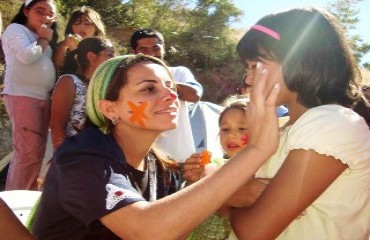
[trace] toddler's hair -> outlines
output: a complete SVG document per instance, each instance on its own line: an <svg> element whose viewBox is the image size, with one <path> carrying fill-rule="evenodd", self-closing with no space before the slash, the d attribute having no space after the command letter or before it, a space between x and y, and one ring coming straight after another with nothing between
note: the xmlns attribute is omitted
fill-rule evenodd
<svg viewBox="0 0 370 240"><path fill-rule="evenodd" d="M219 117L219 125L221 125L221 122L224 116L229 110L236 109L240 110L244 112L247 108L247 106L250 100L242 95L231 95L223 101L221 105L224 107L224 108Z"/></svg>

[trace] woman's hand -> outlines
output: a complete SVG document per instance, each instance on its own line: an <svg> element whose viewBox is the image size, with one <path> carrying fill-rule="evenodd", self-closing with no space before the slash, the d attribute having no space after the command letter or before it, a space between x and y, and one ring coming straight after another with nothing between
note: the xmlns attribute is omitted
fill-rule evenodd
<svg viewBox="0 0 370 240"><path fill-rule="evenodd" d="M264 67L262 63L258 62L256 67L253 84L250 102L246 111L248 127L250 125L250 134L251 138L249 144L250 147L254 147L261 150L261 152L266 153L269 157L276 151L279 141L279 131L278 118L275 111L277 98L281 87L277 84L266 84L267 82L268 71Z"/></svg>

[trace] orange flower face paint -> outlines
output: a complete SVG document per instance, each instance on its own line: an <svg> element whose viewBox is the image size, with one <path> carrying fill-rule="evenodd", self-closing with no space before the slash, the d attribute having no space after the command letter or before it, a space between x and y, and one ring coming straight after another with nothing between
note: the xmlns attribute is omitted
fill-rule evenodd
<svg viewBox="0 0 370 240"><path fill-rule="evenodd" d="M147 102L141 102L137 107L132 101L128 101L129 108L131 109L130 113L132 113L132 115L130 119L131 122L133 123L137 122L140 126L144 127L145 125L143 120L148 118L145 115L144 111L147 106Z"/></svg>
<svg viewBox="0 0 370 240"><path fill-rule="evenodd" d="M212 153L210 151L204 150L203 150L200 155L200 165L204 165L202 166L209 164L211 161L211 157Z"/></svg>
<svg viewBox="0 0 370 240"><path fill-rule="evenodd" d="M249 135L245 134L241 139L243 145L247 145L249 141Z"/></svg>

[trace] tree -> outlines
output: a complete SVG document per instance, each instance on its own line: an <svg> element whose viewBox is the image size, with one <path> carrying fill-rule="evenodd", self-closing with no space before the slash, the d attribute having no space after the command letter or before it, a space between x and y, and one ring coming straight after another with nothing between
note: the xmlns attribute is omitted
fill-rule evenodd
<svg viewBox="0 0 370 240"><path fill-rule="evenodd" d="M199 81L204 86L205 92L203 99L214 102L219 102L229 95L235 93L237 85L239 84L242 69L236 59L235 47L236 45L235 30L229 26L233 21L237 21L242 12L229 0L200 0L196 1L182 0L132 0L124 3L128 9L126 18L130 19L131 25L137 28L148 27L157 29L163 34L165 39L167 52L166 59L171 65L184 65L190 68Z"/></svg>
<svg viewBox="0 0 370 240"><path fill-rule="evenodd" d="M243 68L237 59L235 51L237 31L229 27L233 21L237 21L242 12L229 0L103 0L55 0L59 14L57 22L59 27L59 36L63 36L66 22L76 8L84 5L92 7L99 12L106 26L108 37L119 44L118 48L128 48L128 40L134 30L144 27L155 28L162 32L166 40L167 55L166 59L170 65L183 65L190 68L198 80L203 86L205 91L202 100L218 103L234 92L242 79ZM0 10L2 14L4 28L8 25L23 3L23 0L0 0ZM10 125L4 106L0 100L0 142L7 138L7 143L10 147ZM4 149L4 143L0 148L0 158ZM9 133L4 135L6 129Z"/></svg>
<svg viewBox="0 0 370 240"><path fill-rule="evenodd" d="M11 1L7 0L0 0L0 11L2 14L3 25L3 29L0 29L0 32L2 32L5 28L11 21L23 3L23 1L21 0L15 0Z"/></svg>
<svg viewBox="0 0 370 240"><path fill-rule="evenodd" d="M235 93L236 87L240 81L242 68L238 63L235 52L236 40L236 31L229 26L232 22L237 21L242 12L234 6L231 0L113 0L56 0L59 15L58 22L60 39L63 39L65 25L72 12L78 7L85 5L92 7L100 13L106 26L108 37L116 43L121 54L126 52L129 45L129 39L133 31L139 28L146 27L155 28L162 32L166 40L167 55L166 59L170 65L183 65L189 67L203 85L205 89L203 100L218 102L224 99L227 95ZM22 0L15 0L11 3L7 0L1 0L1 5L0 9L5 12L9 12L8 16L13 16L23 2ZM3 21L5 27L8 21Z"/></svg>
<svg viewBox="0 0 370 240"><path fill-rule="evenodd" d="M94 0L58 0L57 3L59 12L65 21L70 17L71 13L77 8L85 5L91 7L99 12L104 22L108 29L111 29L124 24L128 23L126 20L126 15L127 9L124 4L122 4L120 0L106 0L102 1Z"/></svg>
<svg viewBox="0 0 370 240"><path fill-rule="evenodd" d="M350 35L349 32L351 30L356 29L356 25L359 21L357 16L359 12L358 7L357 9L357 4L364 0L337 0L333 3L329 4L328 8L339 20L349 40L349 43L353 51L353 53L358 63L360 63L363 56L370 51L370 44L366 43L363 43L363 41L359 35ZM370 63L366 63L362 66L369 67Z"/></svg>
<svg viewBox="0 0 370 240"><path fill-rule="evenodd" d="M205 89L204 99L215 102L219 102L231 94L235 94L237 86L240 82L242 69L237 60L235 51L236 45L236 31L230 27L231 23L238 20L242 12L230 1L226 0L221 1L217 0L200 0L192 10L188 10L187 25L183 27L182 31L171 35L170 38L173 42L174 49L178 49L178 54L172 54L171 59L176 63L184 62L195 70L197 76Z"/></svg>

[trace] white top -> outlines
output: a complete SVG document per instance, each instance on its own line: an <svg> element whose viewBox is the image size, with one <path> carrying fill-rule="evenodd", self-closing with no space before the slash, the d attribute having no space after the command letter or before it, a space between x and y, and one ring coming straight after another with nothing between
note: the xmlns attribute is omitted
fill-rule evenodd
<svg viewBox="0 0 370 240"><path fill-rule="evenodd" d="M188 112L189 112L187 102L180 101L179 108L178 127L175 129L163 132L156 140L156 144L173 158L176 162L182 162L186 160L191 154L195 153L195 149L191 125ZM195 80L194 76L188 68L181 66L176 67L169 67L170 72L175 82L178 83L187 84L193 87L198 91L202 92L202 86Z"/></svg>
<svg viewBox="0 0 370 240"><path fill-rule="evenodd" d="M156 144L172 157L176 162L183 162L194 153L199 152L205 149L212 152L212 157L222 157L223 155L222 149L218 137L219 130L218 121L219 115L223 108L215 104L200 101L196 103L192 103L180 101L178 126L176 129L163 132L156 140ZM203 90L202 86L195 80L194 76L188 68L181 66L176 67L169 67L170 72L175 82L189 85L196 89L201 96ZM192 104L191 109L192 118L189 117L189 105Z"/></svg>
<svg viewBox="0 0 370 240"><path fill-rule="evenodd" d="M82 130L86 121L87 116L86 111L86 101L87 87L81 80L78 76L71 74L67 74L60 76L60 77L55 86L57 86L59 82L59 80L63 77L69 77L73 80L75 87L75 95L73 105L69 115L69 117L66 128L66 132L67 136L73 136L80 132L76 129Z"/></svg>
<svg viewBox="0 0 370 240"><path fill-rule="evenodd" d="M203 89L201 85L195 78L191 71L187 68L183 66L178 66L176 67L168 67L172 76L173 76L175 82L185 84L190 86L197 90L198 94L201 96L203 92Z"/></svg>
<svg viewBox="0 0 370 240"><path fill-rule="evenodd" d="M169 154L171 158L177 162L184 162L191 154L195 153L195 149L194 145L193 136L187 109L186 102L182 101L179 101L178 125L175 129L166 131L162 133L157 139L155 143L166 153Z"/></svg>
<svg viewBox="0 0 370 240"><path fill-rule="evenodd" d="M50 100L50 95L54 85L56 76L55 73L55 69L51 59L52 54L52 50L49 45L43 54L42 47L37 44L38 36L26 27L20 24L13 23L8 26L1 37L2 46L5 55L6 67L3 94L6 94L16 96L25 96L43 100Z"/></svg>
<svg viewBox="0 0 370 240"><path fill-rule="evenodd" d="M309 240L346 239L350 240L357 239L369 239L370 228L370 131L364 120L352 110L336 105L325 105L310 109L291 126L284 129L281 133L280 145L277 151L267 163L261 167L255 177L273 178L290 151L296 149L311 149L321 154L331 156L348 165L347 169L329 186L327 190L306 209L305 215L293 221L277 239L302 240Z"/></svg>

